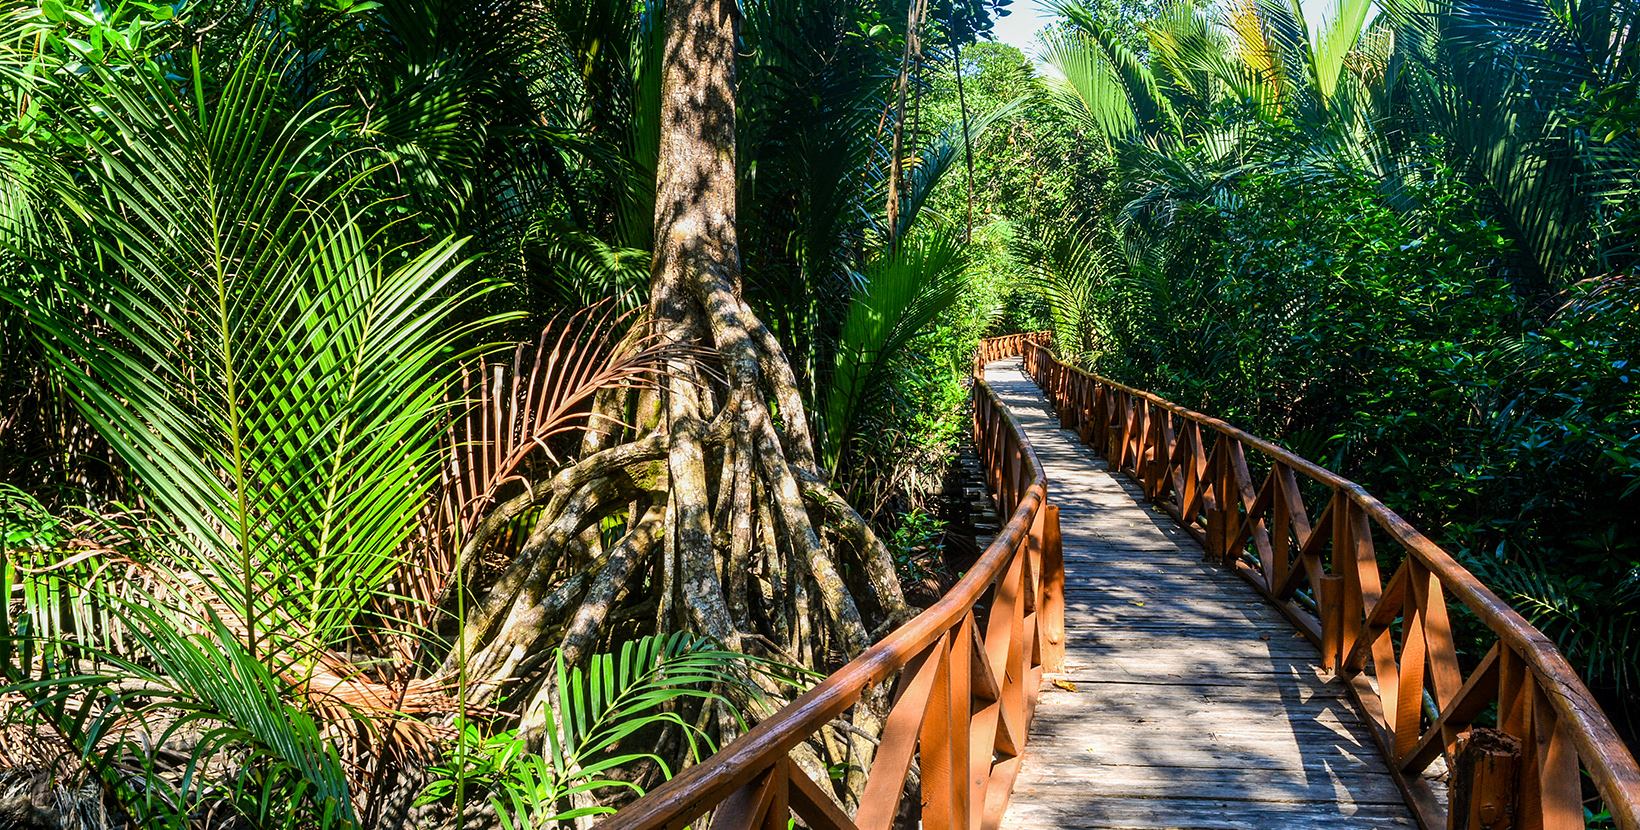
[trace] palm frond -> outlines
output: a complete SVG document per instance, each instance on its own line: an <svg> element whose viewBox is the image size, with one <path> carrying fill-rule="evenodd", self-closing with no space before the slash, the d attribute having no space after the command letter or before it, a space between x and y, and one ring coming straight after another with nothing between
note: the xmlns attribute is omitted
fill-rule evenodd
<svg viewBox="0 0 1640 830"><path fill-rule="evenodd" d="M867 265L861 288L849 305L823 405L823 454L828 466L834 468L845 451L859 415L886 382L889 367L910 340L956 302L963 288L968 255L957 232L939 231L905 240Z"/></svg>
<svg viewBox="0 0 1640 830"><path fill-rule="evenodd" d="M642 796L642 789L632 782L612 778L610 771L639 760L653 761L667 779L672 772L662 757L630 743L658 728L677 728L689 746L691 759L701 758L712 748L709 739L679 713L675 705L688 700L710 705L728 702L725 694L756 700L762 693L751 677L757 671L790 683L790 668L723 650L710 641L682 632L667 636L649 636L625 643L619 653L594 654L586 668L566 666L561 652L554 655L557 709L531 713L524 728L485 738L469 725L462 741L455 742L422 799L423 804L450 798L461 784L481 786L506 828L543 827L546 823L615 812L613 807L576 798L597 790L616 787ZM530 722L539 723L545 751L537 755L528 751Z"/></svg>
<svg viewBox="0 0 1640 830"><path fill-rule="evenodd" d="M1349 56L1359 44L1367 22L1372 0L1336 0L1322 24L1323 28L1311 47L1311 75L1321 100L1330 102L1334 99Z"/></svg>
<svg viewBox="0 0 1640 830"><path fill-rule="evenodd" d="M1178 135L1182 129L1179 118L1152 70L1123 42L1095 19L1091 12L1076 2L1061 2L1054 9L1079 25L1076 30L1045 34L1041 57L1064 77L1048 80L1050 99L1063 110L1112 139L1124 139L1136 132L1150 137L1164 133Z"/></svg>
<svg viewBox="0 0 1640 830"><path fill-rule="evenodd" d="M438 474L435 456L446 365L474 327L452 324L452 314L484 289L459 286L460 242L446 239L390 268L345 200L347 183L326 176L321 147L306 136L317 114L280 114L276 61L253 48L216 95L206 97L204 76L190 79L197 98L184 101L164 78L94 69L71 97L77 108L60 115L83 141L86 188L62 186L58 196L87 219L82 238L111 269L94 269L86 258L79 278L63 288L75 307L96 309L98 326L88 331L74 318L11 292L42 332L42 345L83 414L128 464L163 524L172 566L197 572L244 629L252 652L265 637L279 653L305 637L310 648L330 645L389 577ZM22 251L38 263L46 252Z"/></svg>
<svg viewBox="0 0 1640 830"><path fill-rule="evenodd" d="M1105 241L1091 222L1078 221L1075 217L1065 217L1063 221L1055 223L1027 222L1014 237L1009 249L1010 256L1025 269L1030 286L1046 300L1054 322L1055 340L1072 359L1083 360L1095 351L1101 335L1101 311L1109 312L1102 295L1107 291L1110 278L1118 270Z"/></svg>
<svg viewBox="0 0 1640 830"><path fill-rule="evenodd" d="M409 660L412 643L429 632L458 570L470 567L474 555L492 536L498 506L505 502L533 503L535 490L563 465L570 438L593 426L616 429L622 424L592 424L592 399L599 391L650 386L663 369L666 359L684 350L645 334L645 327L631 325L635 314L608 303L556 318L545 327L534 343L518 343L512 349L465 364L451 384L447 410L453 416L440 449L440 478L435 497L426 504L420 533L406 545L405 558L391 589L377 599L376 615L392 624L393 650Z"/></svg>

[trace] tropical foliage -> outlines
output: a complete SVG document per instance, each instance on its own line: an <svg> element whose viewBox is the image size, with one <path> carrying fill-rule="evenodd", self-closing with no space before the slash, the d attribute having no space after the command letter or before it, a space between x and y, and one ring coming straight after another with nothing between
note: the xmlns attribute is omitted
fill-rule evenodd
<svg viewBox="0 0 1640 830"><path fill-rule="evenodd" d="M0 154L0 589L0 790L49 827L524 827L606 813L795 696L807 676L851 657L915 611L903 581L940 584L941 490L962 432L972 347L983 334L1050 327L1083 364L1240 422L1340 468L1427 528L1558 640L1614 711L1640 718L1640 526L1636 176L1640 158L1637 3L1578 0L1337 0L1320 21L1282 0L1055 0L1039 77L1021 52L985 39L1009 3L810 0L546 0L203 0L176 4L42 0L0 8L0 79L8 106ZM848 804L883 717L878 693L792 757Z"/></svg>
<svg viewBox="0 0 1640 830"><path fill-rule="evenodd" d="M676 4L551 0L115 4L46 0L0 11L0 80L7 94L0 279L0 461L5 605L0 611L0 787L52 827L531 827L609 812L800 692L806 671L836 665L910 614L886 539L922 514L957 437L968 356L996 304L971 272L961 227L928 205L1006 100L931 120L921 107L929 67L982 35L1006 1L925 5L788 0L744 4L733 50L731 193L738 204L732 310L717 306L673 330L665 244L676 217L657 203L682 126L663 127L665 78L694 54L677 48ZM881 701L867 701L840 738L797 754L823 781L879 729Z"/></svg>
<svg viewBox="0 0 1640 830"><path fill-rule="evenodd" d="M1013 229L1013 266L1028 273L1042 304L1017 326L1051 325L1066 352L1105 375L1162 393L1282 442L1355 478L1435 536L1560 643L1632 737L1640 723L1640 617L1633 599L1640 575L1634 458L1640 429L1636 380L1634 186L1640 166L1635 100L1638 4L1564 0L1332 2L1320 20L1306 19L1307 4L1260 0L1118 9L1064 0L1040 53L1056 72L1043 93L1086 139L1085 157L1102 161L1106 179L1046 206L999 202Z"/></svg>

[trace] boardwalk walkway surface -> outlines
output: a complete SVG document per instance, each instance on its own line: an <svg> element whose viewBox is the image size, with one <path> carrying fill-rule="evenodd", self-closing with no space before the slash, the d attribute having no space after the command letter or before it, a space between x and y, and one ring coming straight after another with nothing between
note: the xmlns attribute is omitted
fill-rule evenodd
<svg viewBox="0 0 1640 830"><path fill-rule="evenodd" d="M1318 671L1316 650L1239 578L1202 561L1202 549L1168 515L1144 505L1138 486L1110 474L1104 461L1059 426L1036 386L1013 359L987 365L985 379L1020 419L1046 472L1050 501L1059 505L1066 571L1066 672L1058 679L1075 690L1045 685L1003 828L1066 830L1105 828L1250 828L1278 830L1416 827L1398 789L1342 689Z"/></svg>

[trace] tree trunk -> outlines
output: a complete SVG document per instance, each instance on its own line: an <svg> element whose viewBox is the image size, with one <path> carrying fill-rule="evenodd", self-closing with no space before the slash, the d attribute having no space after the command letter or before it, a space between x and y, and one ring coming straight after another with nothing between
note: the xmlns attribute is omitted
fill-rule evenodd
<svg viewBox="0 0 1640 830"><path fill-rule="evenodd" d="M657 388L598 396L596 423L631 425L588 431L580 461L498 509L518 516L531 505L544 504L523 554L491 580L460 636L473 704L528 700L522 725L531 734L547 724L552 685L544 682L551 644L559 645L569 665L631 633L640 613L661 634L683 629L706 635L731 650L754 651L822 670L867 648L871 629L887 630L910 616L888 552L853 508L830 489L827 475L818 465L805 404L780 344L741 298L736 216L735 3L731 0L681 0L667 3L650 313L655 335L674 344ZM792 756L823 781L826 764L868 765L885 700L881 686L854 712L854 731L840 730L821 759L810 750ZM624 514L626 532L594 557L570 551L574 539ZM780 706L796 692L763 679L766 701L737 701L736 709L753 719ZM855 589L873 595L870 627L844 576L843 552L854 556ZM738 721L722 706L715 722L723 742L732 737Z"/></svg>
<svg viewBox="0 0 1640 830"><path fill-rule="evenodd" d="M912 66L921 61L921 46L920 33L921 23L926 14L926 0L909 0L904 52L896 90L897 104L892 144L885 210L887 231L891 239L891 246L897 246L899 209L902 196L900 189L902 175L908 87L912 79Z"/></svg>
<svg viewBox="0 0 1640 830"><path fill-rule="evenodd" d="M732 306L739 296L739 256L736 228L735 109L734 92L734 5L732 0L693 0L666 4L666 55L662 77L661 133L656 184L656 233L651 282L651 311L658 330L669 341L697 344L708 336L700 306L713 300ZM676 556L683 604L694 627L735 650L740 645L712 559L712 532L702 428L704 379L689 361L679 359L668 366L667 424L671 442L668 460L672 506L665 535L669 555ZM745 364L751 350L723 354L737 387L753 377L757 366Z"/></svg>
<svg viewBox="0 0 1640 830"><path fill-rule="evenodd" d="M867 626L844 580L835 552L815 525L839 502L824 489L798 483L822 481L806 412L789 365L779 345L741 299L739 249L736 235L735 6L733 0L689 0L666 5L666 57L662 78L661 138L656 185L656 235L651 284L651 313L660 334L670 341L712 347L723 365L723 379L708 377L696 363L678 359L668 366L666 420L670 442L666 556L671 557L683 623L737 650L754 596L743 571L751 560L759 515L778 522L774 553L800 594L806 581L816 587L825 615L826 639L839 644L847 658L868 646ZM867 567L887 617L904 619L905 602L891 568ZM840 521L868 566L882 563L881 546L855 514ZM706 441L708 422L726 424L725 439L712 465ZM857 761L869 757L870 743L845 736ZM756 510L754 493L772 502L773 511ZM709 469L721 470L713 488Z"/></svg>

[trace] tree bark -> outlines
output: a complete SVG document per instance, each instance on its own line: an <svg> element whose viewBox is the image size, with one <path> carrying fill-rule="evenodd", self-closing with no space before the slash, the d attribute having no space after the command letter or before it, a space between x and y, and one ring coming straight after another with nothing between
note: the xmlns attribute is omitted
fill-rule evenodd
<svg viewBox="0 0 1640 830"><path fill-rule="evenodd" d="M662 336L673 342L694 343L713 335L736 387L756 378L755 351L745 347L726 352L724 340L703 317L703 301L725 292L738 294L740 275L736 226L735 110L734 91L735 39L732 0L690 0L666 4L666 49L662 75L661 124L656 193L656 235L651 282L651 314ZM701 632L736 650L739 642L712 556L712 531L702 430L702 391L707 381L691 361L680 359L668 366L666 407L672 504L666 534L678 559L677 584L689 621Z"/></svg>
<svg viewBox="0 0 1640 830"><path fill-rule="evenodd" d="M901 67L897 81L895 119L885 206L886 228L892 246L897 246L899 211L901 197L900 187L902 175L908 88L912 79L912 66L921 60L921 44L920 35L921 23L926 14L926 0L909 0L904 52Z"/></svg>

